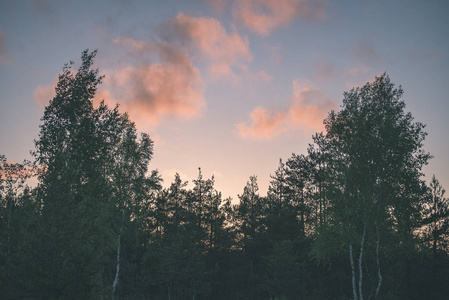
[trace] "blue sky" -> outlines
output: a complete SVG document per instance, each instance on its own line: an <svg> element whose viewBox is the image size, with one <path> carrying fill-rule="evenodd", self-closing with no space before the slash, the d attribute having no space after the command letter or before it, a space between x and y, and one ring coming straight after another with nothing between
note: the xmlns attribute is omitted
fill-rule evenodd
<svg viewBox="0 0 449 300"><path fill-rule="evenodd" d="M123 1L119 0L101 1L0 0L0 152L13 162L31 158L28 152L33 149L45 105L52 96L52 88L63 64L71 60L78 62L82 49L98 49L96 65L106 77L98 96L112 105L117 102L136 122L138 129L149 133L155 142L155 156L150 167L159 169L168 185L176 171L187 181L195 178L200 166L206 178L215 175L217 189L234 198L241 193L250 175L257 175L262 193L266 192L270 174L274 173L280 158L286 160L294 153L304 153L313 133L322 130L322 118L332 109L338 109L345 91L373 80L375 75L387 72L393 82L404 89L404 101L416 120L427 125L428 136L424 148L435 156L424 170L429 177L434 173L446 189L449 185L449 119L447 115L449 111L449 43L447 38L449 1L362 1L262 0Z"/></svg>

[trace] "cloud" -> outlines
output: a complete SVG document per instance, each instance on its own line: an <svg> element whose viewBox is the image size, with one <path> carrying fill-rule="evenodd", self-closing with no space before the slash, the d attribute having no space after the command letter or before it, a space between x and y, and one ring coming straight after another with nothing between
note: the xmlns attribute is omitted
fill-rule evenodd
<svg viewBox="0 0 449 300"><path fill-rule="evenodd" d="M257 81L268 82L272 80L272 76L264 70L261 70L255 74L255 78Z"/></svg>
<svg viewBox="0 0 449 300"><path fill-rule="evenodd" d="M128 37L116 37L113 41L122 53L119 65L113 66L106 70L106 76L94 102L100 97L111 105L119 103L122 109L129 112L133 120L142 125L152 128L167 118L188 119L200 116L206 105L204 94L206 84L196 64L206 67L209 72L207 78L228 78L234 80L238 79L237 71L247 71L247 65L252 59L248 39L239 35L236 31L228 32L220 22L213 18L195 18L181 13L161 24L151 39L145 40ZM50 97L51 86L39 86L35 91L35 98L38 103L44 103ZM257 75L263 80L268 80L269 76L265 71Z"/></svg>
<svg viewBox="0 0 449 300"><path fill-rule="evenodd" d="M235 72L234 68L246 69L246 63L252 60L252 55L249 48L249 42L247 38L239 35L236 31L228 33L221 23L217 20L213 18L197 18L185 15L181 13L174 18L169 19L164 25L162 30L164 39L170 43L180 45L194 59L201 59L205 58L209 64L209 70L214 77L235 77Z"/></svg>
<svg viewBox="0 0 449 300"><path fill-rule="evenodd" d="M270 139L286 131L285 121L288 114L284 112L277 112L260 107L256 107L250 114L251 124L240 123L236 125L238 132L240 136L245 138L260 139Z"/></svg>
<svg viewBox="0 0 449 300"><path fill-rule="evenodd" d="M322 18L325 16L325 9L323 1L299 0L241 0L235 2L233 13L235 19L251 31L261 36L268 36L271 32L279 27L284 27L296 19L303 19L309 21Z"/></svg>
<svg viewBox="0 0 449 300"><path fill-rule="evenodd" d="M34 101L40 106L44 107L48 105L50 101L57 95L55 89L59 79L59 77L56 77L53 84L39 85L34 89L33 93ZM104 89L100 86L95 95L93 99L94 105L99 105L100 102L104 100L107 103L112 105L110 106L114 106L118 101L114 100L111 96L109 91Z"/></svg>
<svg viewBox="0 0 449 300"><path fill-rule="evenodd" d="M50 100L54 98L55 94L55 86L53 85L39 85L33 90L34 101L41 106L46 106L48 105Z"/></svg>
<svg viewBox="0 0 449 300"><path fill-rule="evenodd" d="M169 117L180 119L187 119L199 116L206 105L206 101L204 97L205 83L199 70L195 67L194 62L205 65L212 79L223 78L238 80L237 72L241 70L246 71L248 62L252 59L248 39L239 35L236 31L228 33L220 22L213 18L196 18L181 13L161 24L152 40L139 40L128 37L115 38L115 43L125 48L127 52L126 63L118 68L108 70L105 82L106 89L110 92L109 96L119 100L122 107L131 114L137 122L144 122L148 125L157 125L162 118ZM268 74L261 74L266 79Z"/></svg>
<svg viewBox="0 0 449 300"><path fill-rule="evenodd" d="M292 104L289 110L290 117L295 127L299 127L305 129L319 130L323 128L323 121L329 111L336 107L336 102L327 96L327 95L315 88L308 82L301 81L297 79L293 81L293 93Z"/></svg>
<svg viewBox="0 0 449 300"><path fill-rule="evenodd" d="M56 96L56 92L55 89L57 84L59 80L59 75L54 78L54 79L52 84L43 85L39 85L34 89L33 93L34 101L40 106L44 107L48 105L50 100L51 100Z"/></svg>
<svg viewBox="0 0 449 300"><path fill-rule="evenodd" d="M281 111L270 110L261 107L257 107L250 113L250 123L240 123L236 125L237 131L241 137L259 140L268 140L285 133L295 130L323 130L323 120L326 116L328 112L336 107L336 102L320 91L310 85L310 83L297 80L293 80L293 95L288 109Z"/></svg>
<svg viewBox="0 0 449 300"><path fill-rule="evenodd" d="M126 38L115 42L120 42L131 48L136 64L128 64L114 70L109 70L106 75L105 86L112 96L120 101L121 106L127 111L139 122L145 122L152 125L158 124L161 117L190 118L198 116L205 105L204 93L204 85L198 69L193 66L189 58L175 46L165 43L154 43ZM147 62L151 58L155 59L155 62Z"/></svg>

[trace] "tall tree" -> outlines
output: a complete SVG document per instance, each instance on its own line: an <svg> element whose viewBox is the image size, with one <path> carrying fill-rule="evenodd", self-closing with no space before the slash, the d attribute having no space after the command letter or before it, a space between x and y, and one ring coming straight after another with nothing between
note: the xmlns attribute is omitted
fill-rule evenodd
<svg viewBox="0 0 449 300"><path fill-rule="evenodd" d="M300 234L302 238L310 235L316 227L316 223L312 221L315 219L312 215L319 215L317 213L316 205L314 205L312 200L313 196L314 185L311 173L312 173L312 165L308 156L292 154L294 155L286 161L286 171L287 193L289 196L289 200L296 209L297 211L300 224Z"/></svg>
<svg viewBox="0 0 449 300"><path fill-rule="evenodd" d="M328 163L338 172L334 175L334 185L340 188L340 197L332 197L333 217L333 225L340 228L346 237L352 276L353 298L362 300L365 296L363 274L366 265L364 261L368 238L372 238L376 260L375 266L377 278L374 290L375 297L379 296L382 279L380 256L382 236L393 232L412 242L412 231L417 226L419 205L422 198L423 186L421 168L431 156L422 150L423 142L425 137L424 126L418 122L413 122L412 114L404 112L405 104L401 99L403 92L401 88L395 88L387 75L383 74L370 83L345 93L342 108L339 112L331 112L325 121L326 128L325 143L328 152L333 153Z"/></svg>
<svg viewBox="0 0 449 300"><path fill-rule="evenodd" d="M106 201L103 178L98 158L104 145L95 131L94 110L92 100L102 79L98 71L92 68L95 52L90 53L86 50L82 54L82 63L75 75L71 69L73 62L65 65L55 89L56 95L45 109L39 136L36 145L35 157L42 171L39 177L39 192L43 207L42 214L45 226L43 231L47 254L42 258L46 261L44 273L48 275L46 286L43 290L43 296L50 299L75 295L87 298L101 297L105 295L102 270L108 251L104 251L111 246L110 238L112 231L105 226L110 209L99 209Z"/></svg>
<svg viewBox="0 0 449 300"><path fill-rule="evenodd" d="M434 174L429 185L427 200L423 203L422 216L422 226L416 231L421 233L423 239L423 243L431 250L430 261L430 273L429 280L426 282L428 286L429 296L435 299L442 299L446 294L442 287L446 285L444 280L448 275L448 261L447 256L449 252L449 199L445 197L445 190L440 184Z"/></svg>
<svg viewBox="0 0 449 300"><path fill-rule="evenodd" d="M128 118L127 114L120 114L117 107L111 109L102 102L98 107L94 109L93 99L97 89L103 78L93 66L96 51L91 52L87 50L82 53L81 64L76 73L72 73L73 62L65 65L55 89L56 95L45 109L40 132L36 145L35 157L42 170L39 177L39 195L43 204L42 215L45 226L44 234L48 253L44 258L47 262L44 273L49 274L47 280L48 286L44 289L44 298L57 298L71 296L81 298L102 298L115 293L119 280L121 255L122 233L125 225L138 217L139 206L148 195L149 190L157 187L157 174L147 175L148 165L153 153L153 145L148 135L137 136L135 125ZM115 269L113 279L109 271Z"/></svg>
<svg viewBox="0 0 449 300"><path fill-rule="evenodd" d="M261 197L258 192L259 189L256 176L251 176L244 189L243 193L239 195L240 201L239 205L236 207L235 222L237 229L239 238L238 243L243 252L247 269L246 272L248 299L255 299L259 298L263 295L262 284L263 266L262 259L265 254L266 250L264 242L266 235L265 211L267 202L265 197Z"/></svg>

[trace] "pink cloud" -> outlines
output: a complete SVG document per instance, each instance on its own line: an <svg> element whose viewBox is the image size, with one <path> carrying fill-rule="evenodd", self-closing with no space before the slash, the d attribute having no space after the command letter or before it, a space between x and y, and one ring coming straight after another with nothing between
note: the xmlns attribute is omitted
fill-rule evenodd
<svg viewBox="0 0 449 300"><path fill-rule="evenodd" d="M238 132L240 136L245 138L260 139L270 139L286 131L285 121L287 114L282 112L277 112L270 110L265 109L261 107L257 107L250 113L251 124L240 123L236 125Z"/></svg>
<svg viewBox="0 0 449 300"><path fill-rule="evenodd" d="M307 20L313 20L325 17L325 9L322 1L300 0L241 0L239 1L235 1L235 7L233 13L236 20L237 20L250 30L255 33L262 36L268 36L271 32L279 27L286 26L294 20L299 18Z"/></svg>
<svg viewBox="0 0 449 300"><path fill-rule="evenodd" d="M317 130L321 130L324 128L323 123L324 118L326 117L328 112L336 107L336 102L330 98L325 94L312 86L307 82L303 82L299 80L294 80L293 85L293 96L290 109L289 110L289 115L291 119L293 127L297 127L305 129Z"/></svg>
<svg viewBox="0 0 449 300"><path fill-rule="evenodd" d="M106 72L105 87L110 91L110 95L119 100L122 107L132 115L138 121L154 125L159 123L161 117L171 117L184 119L198 116L205 105L205 100L203 96L204 86L200 73L192 64L188 57L177 48L171 45L163 43L151 43L127 38L121 41L132 49L138 63L134 65L129 64L123 67ZM156 57L157 62L151 63L147 61L147 56Z"/></svg>
<svg viewBox="0 0 449 300"><path fill-rule="evenodd" d="M50 100L52 100L56 95L55 88L58 82L59 78L60 77L56 77L53 84L42 85L38 85L33 91L34 101L40 106L44 107L48 105ZM103 99L107 103L111 104L113 107L118 102L113 100L111 96L109 91L104 89L100 86L95 95L93 99L94 105L98 105Z"/></svg>
<svg viewBox="0 0 449 300"><path fill-rule="evenodd" d="M59 80L59 76L56 76L54 79L52 84L40 85L39 85L34 89L33 93L34 101L40 106L44 107L48 105L50 100L52 100L56 95L56 93L55 88Z"/></svg>
<svg viewBox="0 0 449 300"><path fill-rule="evenodd" d="M205 105L204 93L204 85L199 72L192 64L187 56L174 46L162 43L153 43L126 38L115 41L128 47L131 53L129 57L133 64L129 63L116 68L107 70L103 82L99 87L93 101L96 105L103 100L110 106L114 106L117 102L123 110L129 112L134 121L140 126L153 127L159 123L163 118L187 119L199 116ZM34 91L34 98L37 103L44 106L55 96L54 87L57 81L52 85L40 85Z"/></svg>
<svg viewBox="0 0 449 300"><path fill-rule="evenodd" d="M197 62L205 64L210 74L209 78L226 78L237 81L236 70L246 71L248 62L252 59L248 39L240 36L236 31L228 33L219 21L213 18L196 18L180 13L175 17L168 20L160 26L157 37L153 41L139 40L127 37L118 38L113 41L126 48L129 54L127 58L128 63L123 67L108 71L105 83L106 89L111 92L108 96L119 100L122 107L132 115L134 119L140 120L153 125L158 124L163 117L171 117L186 119L199 116L206 103L204 96L205 84L199 71L192 62Z"/></svg>
<svg viewBox="0 0 449 300"><path fill-rule="evenodd" d="M268 140L285 133L296 130L323 130L323 121L329 111L336 107L336 102L320 91L313 87L309 83L296 80L293 83L293 95L288 109L279 112L274 110L269 110L261 107L257 107L250 113L250 123L240 123L236 125L237 131L241 137L259 140Z"/></svg>
<svg viewBox="0 0 449 300"><path fill-rule="evenodd" d="M247 63L252 60L248 39L240 36L236 31L228 33L219 21L213 18L195 18L181 13L162 24L157 34L151 41L134 39L129 37L120 37L112 41L126 51L121 66L110 68L106 73L106 77L95 98L94 102L104 99L108 104L113 105L118 102L123 110L129 112L134 120L147 126L155 126L164 118L188 119L199 116L206 105L206 101L204 97L205 84L199 70L193 65L195 61L208 67L211 77L223 77L237 80L236 70L247 71ZM35 91L35 100L41 104L51 98L51 86L39 86ZM265 73L259 73L261 78L268 79L269 75Z"/></svg>
<svg viewBox="0 0 449 300"><path fill-rule="evenodd" d="M260 81L267 82L272 80L272 76L264 70L260 70L259 72L255 74L256 80Z"/></svg>
<svg viewBox="0 0 449 300"><path fill-rule="evenodd" d="M41 106L45 106L48 105L50 100L54 98L55 94L55 86L53 85L39 85L33 90L34 101Z"/></svg>
<svg viewBox="0 0 449 300"><path fill-rule="evenodd" d="M252 60L252 55L249 48L249 42L247 38L239 35L236 31L228 33L221 23L217 20L213 18L197 18L185 15L181 13L174 18L168 20L165 25L166 40L175 44L179 44L195 59L199 59L206 58L209 64L209 70L214 77L231 77L235 76L233 68L246 69L246 63Z"/></svg>
<svg viewBox="0 0 449 300"><path fill-rule="evenodd" d="M133 115L145 118L151 123L158 123L160 116L167 116L189 118L198 115L200 110L205 103L202 93L201 79L197 70L189 64L181 65L166 63L145 65L134 68L129 66L112 74L113 80L119 77L124 84L117 87L121 90L119 99L123 99L122 106Z"/></svg>

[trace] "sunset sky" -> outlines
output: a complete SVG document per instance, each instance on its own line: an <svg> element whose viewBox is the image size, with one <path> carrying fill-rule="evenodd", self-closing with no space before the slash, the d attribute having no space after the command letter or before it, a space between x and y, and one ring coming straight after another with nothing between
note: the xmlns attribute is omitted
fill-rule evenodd
<svg viewBox="0 0 449 300"><path fill-rule="evenodd" d="M305 153L313 133L324 130L322 121L330 110L340 108L344 91L373 80L375 75L387 72L392 82L403 87L407 111L411 111L416 120L427 125L425 147L434 157L424 170L429 180L434 173L445 188L449 189L449 8L449 1L403 1L373 0L369 1L257 0L126 1L122 0L98 1L0 0L0 152L10 161L20 162L30 158L45 106L54 94L54 85L64 64L72 60L77 64L84 49L99 49L95 64L106 77L96 97L112 105L119 103L122 111L128 111L140 131L149 133L155 143L154 156L150 169L159 169L167 186L177 171L185 181L195 179L201 166L204 177L215 176L216 188L234 199L241 193L250 175L257 175L261 193L265 195L270 179L281 158L285 161L293 154Z"/></svg>

